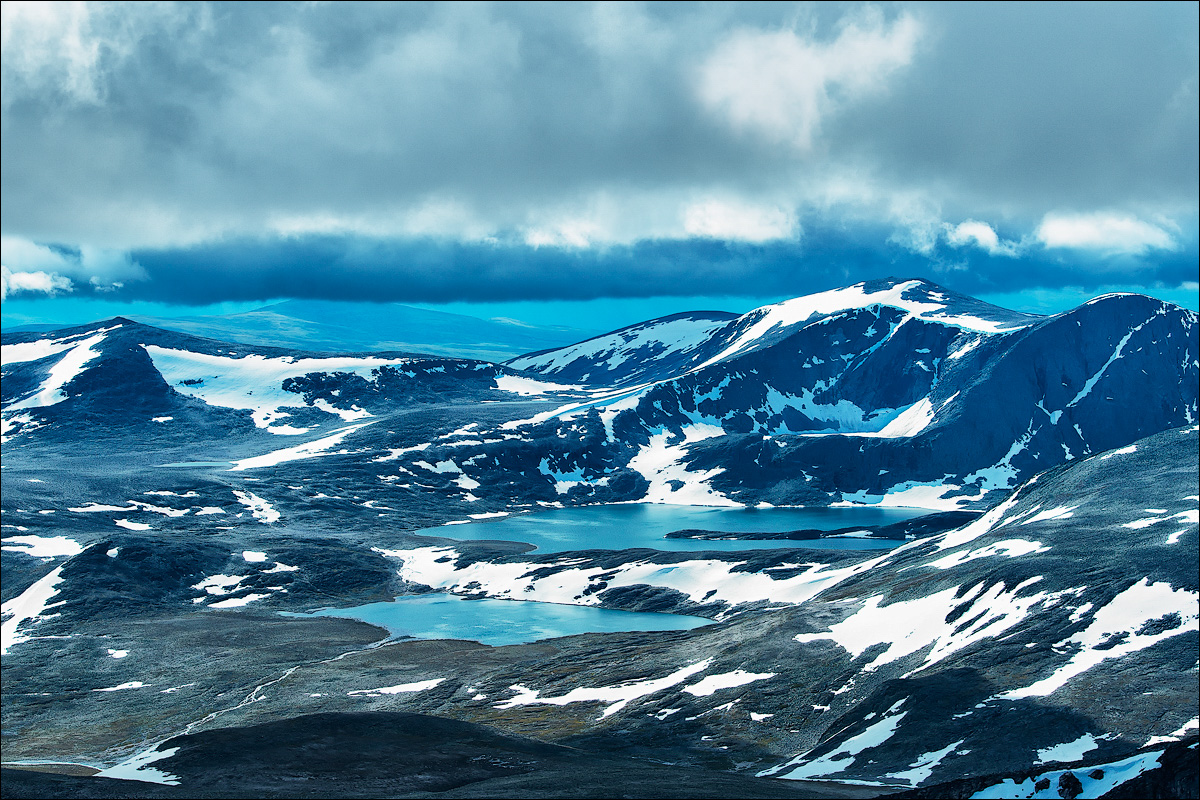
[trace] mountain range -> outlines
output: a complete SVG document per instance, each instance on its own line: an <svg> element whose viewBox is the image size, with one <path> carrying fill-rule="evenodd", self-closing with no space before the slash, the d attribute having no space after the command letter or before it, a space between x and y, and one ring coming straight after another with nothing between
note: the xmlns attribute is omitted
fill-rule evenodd
<svg viewBox="0 0 1200 800"><path fill-rule="evenodd" d="M1014 313L917 279L866 282L738 314L678 313L573 343L529 340L528 353L456 350L486 334L468 326L437 335L445 352L375 347L326 317L288 339L262 314L231 334L221 327L178 331L122 317L76 328L3 333L3 468L4 735L6 796L118 790L136 796L286 796L302 779L315 795L561 796L566 775L585 793L702 796L713 786L733 796L1121 796L1121 791L1183 797L1195 781L1198 635L1198 314L1142 295L1105 295L1054 317ZM941 511L908 523L812 532L751 550L736 545L766 532L710 531L726 548L617 547L588 533L557 552L506 539L499 520L617 508L616 503L851 514L874 509ZM679 631L594 632L495 647L462 638L392 639L364 622L308 612L444 595L704 617L710 624ZM827 549L859 537L892 549ZM368 727L380 744L353 766ZM304 304L284 304L287 319L306 319ZM498 533L467 538L462 522ZM282 741L307 741L302 760Z"/></svg>
<svg viewBox="0 0 1200 800"><path fill-rule="evenodd" d="M229 342L323 352L407 351L449 356L502 360L537 349L567 345L594 332L570 327L532 325L514 320L481 318L390 303L373 304L323 300L289 300L234 314L166 318L131 314L131 319L153 327ZM9 327L9 332L51 332L72 326L38 325Z"/></svg>

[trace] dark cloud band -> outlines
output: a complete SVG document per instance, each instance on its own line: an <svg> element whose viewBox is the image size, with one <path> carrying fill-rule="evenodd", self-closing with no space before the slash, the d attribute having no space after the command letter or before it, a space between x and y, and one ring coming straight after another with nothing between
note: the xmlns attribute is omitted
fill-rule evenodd
<svg viewBox="0 0 1200 800"><path fill-rule="evenodd" d="M706 240L652 240L630 245L578 249L426 239L402 240L323 236L227 241L188 248L134 251L132 257L145 271L147 280L126 283L119 296L194 305L231 300L261 300L282 297L437 303L441 302L707 295L772 295L801 294L866 279L891 276L924 277L966 293L1017 291L1028 287L1095 286L1104 283L1160 283L1173 286L1195 280L1196 242L1178 252L1110 258L1103 273L1096 270L1094 256L1042 250L1017 258L939 246L927 256L885 241L883 236L852 238L836 230L810 230L803 242L780 242L757 245Z"/></svg>

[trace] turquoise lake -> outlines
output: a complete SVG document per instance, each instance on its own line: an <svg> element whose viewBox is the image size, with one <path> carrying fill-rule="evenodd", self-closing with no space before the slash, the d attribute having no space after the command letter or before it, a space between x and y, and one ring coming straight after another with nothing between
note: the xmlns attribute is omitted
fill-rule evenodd
<svg viewBox="0 0 1200 800"><path fill-rule="evenodd" d="M535 602L485 599L475 600L447 594L434 594L399 597L390 602L381 602L345 609L325 609L306 614L281 612L288 617L334 617L360 620L387 629L393 637L407 636L420 639L467 639L494 646L525 643L551 638L591 632L615 632L685 630L713 623L707 619L693 616L623 611L580 606Z"/></svg>
<svg viewBox="0 0 1200 800"><path fill-rule="evenodd" d="M813 540L698 540L665 538L666 533L686 529L696 529L729 532L784 532L803 529L830 530L891 524L930 513L928 509L863 507L831 508L722 508L652 504L615 504L547 510L461 524L447 525L416 531L425 535L464 540L499 540L525 542L537 546L537 552L549 553L588 549L652 548L665 551L731 551L796 547L860 550L892 548L904 542L893 540L874 540L849 537Z"/></svg>

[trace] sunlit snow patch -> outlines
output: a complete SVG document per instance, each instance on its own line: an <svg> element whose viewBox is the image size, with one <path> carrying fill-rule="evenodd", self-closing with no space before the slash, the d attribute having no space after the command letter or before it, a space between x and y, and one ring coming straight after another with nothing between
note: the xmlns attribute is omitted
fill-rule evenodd
<svg viewBox="0 0 1200 800"><path fill-rule="evenodd" d="M1148 747L1162 743L1166 743L1177 741L1192 731L1200 728L1200 717L1194 717L1186 722L1176 730L1164 736L1157 735L1150 738L1143 747Z"/></svg>
<svg viewBox="0 0 1200 800"><path fill-rule="evenodd" d="M532 690L518 683L509 688L517 695L494 706L499 709L508 709L526 705L554 705L561 706L579 702L603 702L609 704L598 717L602 719L619 712L629 704L644 697L664 690L683 682L688 678L707 669L711 664L712 658L678 669L663 678L626 682L606 687L578 687L559 697L540 697L541 690Z"/></svg>
<svg viewBox="0 0 1200 800"><path fill-rule="evenodd" d="M727 673L706 676L695 684L684 687L683 691L699 697L709 696L722 689L739 687L750 683L775 677L777 673L757 673L747 672L740 669Z"/></svg>
<svg viewBox="0 0 1200 800"><path fill-rule="evenodd" d="M1002 693L999 698L1012 700L1050 695L1078 675L1106 660L1118 658L1142 650L1170 637L1200 629L1200 594L1184 589L1174 589L1166 582L1151 583L1147 577L1115 596L1112 601L1095 612L1089 627L1056 644L1058 648L1071 646L1078 649L1070 661L1048 677L1025 687ZM1147 625L1161 620L1163 625Z"/></svg>
<svg viewBox="0 0 1200 800"><path fill-rule="evenodd" d="M239 502L250 510L254 518L265 524L271 524L278 521L281 517L280 513L266 500L250 492L234 490L233 493Z"/></svg>
<svg viewBox="0 0 1200 800"><path fill-rule="evenodd" d="M563 385L512 375L498 375L495 379L496 386L501 391L517 394L521 396L535 396L553 392L560 392L582 389L577 385Z"/></svg>
<svg viewBox="0 0 1200 800"><path fill-rule="evenodd" d="M315 373L351 373L370 380L373 369L405 363L411 359L386 359L371 357L294 358L290 357L270 358L258 355L239 357L210 355L149 345L144 345L156 368L173 388L182 393L199 399L210 405L227 408L251 410L256 426L270 430L274 421L287 413L279 413L278 409L307 407L303 395L283 390L285 379ZM339 409L320 399L313 406L348 421L368 414L361 409Z"/></svg>
<svg viewBox="0 0 1200 800"><path fill-rule="evenodd" d="M329 435L313 441L277 450L261 455L235 461L230 471L241 471L277 465L281 463L312 458L325 455L333 455L329 451L353 432L371 423L349 426L337 430Z"/></svg>
<svg viewBox="0 0 1200 800"><path fill-rule="evenodd" d="M107 329L91 336L73 345L50 369L47 377L36 392L18 401L5 406L5 411L50 406L58 403L67 398L63 388L77 377L93 359L101 354L92 348L98 346L105 338Z"/></svg>
<svg viewBox="0 0 1200 800"><path fill-rule="evenodd" d="M135 680L112 687L92 689L93 692L111 692L131 690L145 688L150 685Z"/></svg>
<svg viewBox="0 0 1200 800"><path fill-rule="evenodd" d="M443 682L445 678L437 678L428 680L372 689L356 690L348 692L348 696L374 696L391 695L424 691L435 687Z"/></svg>
<svg viewBox="0 0 1200 800"><path fill-rule="evenodd" d="M57 593L57 586L62 579L61 574L63 567L59 566L33 584L21 594L0 605L0 617L4 617L0 629L0 654L7 654L12 646L29 640L31 636L17 629L26 621L38 622L43 612L57 604L49 604L50 599Z"/></svg>
<svg viewBox="0 0 1200 800"><path fill-rule="evenodd" d="M236 590L239 584L249 576L232 576L220 574L207 577L191 587L211 595L222 596Z"/></svg>
<svg viewBox="0 0 1200 800"><path fill-rule="evenodd" d="M872 646L883 643L889 645L862 669L867 672L930 647L923 662L907 674L913 674L934 664L964 648L1007 631L1025 619L1034 607L1051 598L1042 592L1020 597L1024 589L1041 580L1035 576L1008 590L1002 581L984 590L985 582L980 582L960 596L957 586L926 596L880 606L883 595L868 598L861 609L823 633L798 634L794 638L798 643L832 640L856 658ZM947 615L966 604L970 607L953 622L946 622ZM965 625L959 620L969 620Z"/></svg>
<svg viewBox="0 0 1200 800"><path fill-rule="evenodd" d="M725 434L720 427L703 424L696 424L682 428L683 440L669 445L672 433L664 431L651 435L650 440L629 462L629 467L643 475L651 484L642 502L710 506L740 507L740 505L711 488L707 482L725 470L721 468L690 472L682 460L689 444Z"/></svg>
<svg viewBox="0 0 1200 800"><path fill-rule="evenodd" d="M70 338L58 340L52 339L39 339L34 341L0 345L0 366L7 366L11 364L35 361L71 349L74 345Z"/></svg>
<svg viewBox="0 0 1200 800"><path fill-rule="evenodd" d="M78 542L63 536L45 537L33 535L22 535L3 538L0 549L21 553L40 558L51 558L75 555L82 552L84 548Z"/></svg>
<svg viewBox="0 0 1200 800"><path fill-rule="evenodd" d="M450 591L485 592L489 597L582 605L598 605L596 582L603 581L604 587L653 586L674 589L697 603L723 603L733 607L747 603L766 602L798 605L847 578L868 571L889 557L890 553L844 567L833 567L820 563L789 564L785 567L808 567L804 572L787 578L774 578L766 572L738 571L741 562L701 559L664 564L638 560L612 569L599 566L577 566L578 561L568 557L556 562L473 562L461 568L456 567L458 551L444 546L391 550L375 548L382 555L404 560L398 575L407 582Z"/></svg>
<svg viewBox="0 0 1200 800"><path fill-rule="evenodd" d="M981 333L995 333L1021 328L1023 324L1001 322L968 315L948 314L946 304L905 298L904 293L921 286L921 281L910 281L874 292L864 291L864 283L796 298L754 310L741 318L756 320L720 353L704 363L700 368L722 361L749 348L773 330L784 328L837 312L879 305L888 306L902 310L914 317Z"/></svg>
<svg viewBox="0 0 1200 800"><path fill-rule="evenodd" d="M240 607L244 606L250 603L270 597L270 593L251 593L240 597L230 598L210 603L208 607L216 609L224 609Z"/></svg>

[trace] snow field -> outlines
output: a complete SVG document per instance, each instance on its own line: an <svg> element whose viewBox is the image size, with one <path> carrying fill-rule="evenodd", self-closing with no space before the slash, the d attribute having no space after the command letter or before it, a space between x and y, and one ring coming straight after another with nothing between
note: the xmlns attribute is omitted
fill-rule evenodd
<svg viewBox="0 0 1200 800"><path fill-rule="evenodd" d="M20 535L3 538L0 549L23 553L30 556L41 558L51 558L73 556L83 551L84 547L72 539L62 536L47 537L34 535Z"/></svg>
<svg viewBox="0 0 1200 800"><path fill-rule="evenodd" d="M891 738L908 712L899 710L905 701L901 700L888 709L880 720L872 724L863 731L847 739L839 746L829 753L810 759L809 755L812 751L798 756L785 763L758 773L758 777L776 777L784 779L797 780L822 778L842 772L855 763L856 757L864 751L877 747Z"/></svg>
<svg viewBox="0 0 1200 800"><path fill-rule="evenodd" d="M522 684L515 684L509 688L517 695L494 706L498 709L507 709L528 705L551 705L562 706L579 702L603 702L608 704L598 718L604 719L620 711L631 703L650 695L670 688L707 669L713 663L711 658L681 668L662 678L626 682L606 687L578 687L559 697L540 697L541 691L530 689Z"/></svg>
<svg viewBox="0 0 1200 800"><path fill-rule="evenodd" d="M163 751L157 751L157 744L144 751L114 766L97 773L95 777L112 778L137 781L167 785L179 785L178 777L148 765L171 757L178 751L178 747L170 748Z"/></svg>
<svg viewBox="0 0 1200 800"><path fill-rule="evenodd" d="M650 482L650 488L642 502L710 506L737 507L741 506L708 486L707 481L725 470L721 468L696 472L688 471L682 460L689 444L709 438L724 435L724 430L714 425L696 424L682 428L683 440L675 444L667 444L672 434L664 430L651 435L650 440L629 462L628 466L640 473ZM672 486L674 482L683 483L681 487Z"/></svg>
<svg viewBox="0 0 1200 800"><path fill-rule="evenodd" d="M252 411L255 425L271 431L276 420L288 416L279 409L307 407L302 395L283 390L282 385L286 379L313 373L351 373L370 380L372 370L382 366L395 366L412 360L363 357L301 358L283 357L271 358L253 354L242 357L210 355L152 345L143 345L160 374L176 390L214 406ZM358 408L341 409L319 399L312 406L349 422L370 415ZM277 433L296 434L308 430L284 425L273 428Z"/></svg>
<svg viewBox="0 0 1200 800"><path fill-rule="evenodd" d="M1090 766L1085 769L1072 771L1083 787L1078 798L1098 798L1125 782L1147 771L1158 767L1162 751L1133 756L1119 761ZM972 795L973 799L986 800L992 798L1031 798L1051 800L1060 800L1058 780L1067 771L1057 770L1033 776L1019 783L1009 779L981 790ZM1042 780L1048 780L1047 788L1039 790L1035 785ZM1101 778L1092 778L1090 774L1099 768L1103 773Z"/></svg>
<svg viewBox="0 0 1200 800"><path fill-rule="evenodd" d="M56 404L67 398L63 388L77 377L100 353L93 349L106 339L106 331L101 331L73 345L49 370L49 374L35 393L18 401L11 403L5 407L4 411L44 407Z"/></svg>
<svg viewBox="0 0 1200 800"><path fill-rule="evenodd" d="M437 678L428 680L372 689L354 690L347 693L348 696L374 696L391 695L424 691L435 687L443 682L445 678Z"/></svg>
<svg viewBox="0 0 1200 800"><path fill-rule="evenodd" d="M975 643L995 637L1019 624L1038 606L1056 604L1060 599L1043 591L1020 597L1021 591L1042 580L1035 576L1008 590L1003 582L998 582L985 589L982 581L960 595L960 587L954 587L926 596L881 606L882 596L869 597L859 610L825 632L795 635L794 640L803 643L826 640L833 641L856 657L876 644L887 644L888 648L862 668L869 672L930 647L924 662L903 676L908 677ZM966 609L952 622L946 622L947 616L964 605Z"/></svg>
<svg viewBox="0 0 1200 800"><path fill-rule="evenodd" d="M997 695L1001 699L1016 699L1047 696L1064 686L1076 676L1107 660L1118 658L1147 648L1167 638L1187 632L1200 630L1200 594L1184 589L1175 589L1167 582L1151 582L1146 577L1115 596L1107 605L1092 613L1092 621L1087 628L1058 643L1056 647L1075 645L1078 649L1068 662L1046 678L1023 688L1016 689ZM1146 630L1146 624L1174 614L1178 619L1178 626L1160 630Z"/></svg>
<svg viewBox="0 0 1200 800"><path fill-rule="evenodd" d="M19 630L23 623L30 622L35 624L42 619L44 612L55 605L49 602L58 592L57 586L62 581L61 572L63 567L59 566L33 584L18 596L0 605L0 617L4 618L0 626L0 654L7 654L12 646L27 641L32 637L27 633Z"/></svg>
<svg viewBox="0 0 1200 800"><path fill-rule="evenodd" d="M406 581L448 591L484 591L489 597L580 605L595 605L599 603L595 584L602 580L608 588L643 585L675 589L697 603L724 603L731 607L763 601L792 605L801 603L850 576L869 570L886 559L888 554L846 567L830 567L824 564L790 565L809 567L803 573L789 578L775 578L764 572L734 572L739 563L704 559L665 564L637 561L613 568L577 566L579 561L569 558L550 563L512 562L507 563L475 562L460 569L455 566L459 553L451 547L423 547L398 550L374 549L385 556L400 559L403 563L397 574ZM544 577L533 577L535 573L554 566L562 568Z"/></svg>
<svg viewBox="0 0 1200 800"><path fill-rule="evenodd" d="M272 466L287 462L312 458L326 455L345 454L350 451L342 450L332 454L330 450L348 436L369 423L365 423L341 428L326 436L306 443L269 452L261 455L234 461L230 471L242 471Z"/></svg>
<svg viewBox="0 0 1200 800"><path fill-rule="evenodd" d="M540 356L522 356L508 363L515 368L532 370L545 374L557 373L579 359L596 362L603 358L602 368L610 371L618 368L631 358L644 357L648 352L660 357L665 354L687 352L707 342L711 336L730 322L717 320L677 319L639 325L556 350Z"/></svg>

